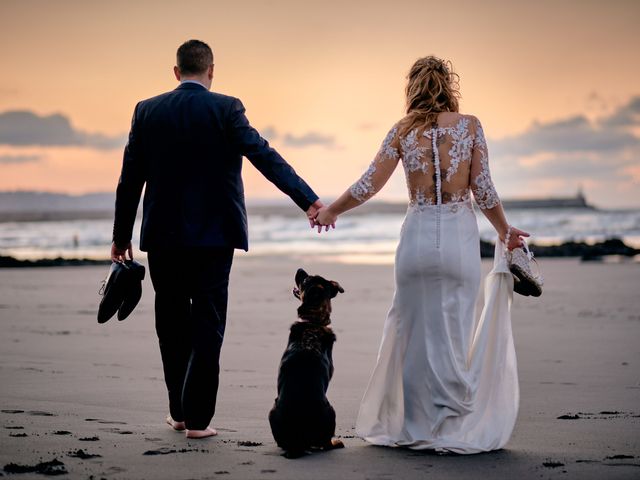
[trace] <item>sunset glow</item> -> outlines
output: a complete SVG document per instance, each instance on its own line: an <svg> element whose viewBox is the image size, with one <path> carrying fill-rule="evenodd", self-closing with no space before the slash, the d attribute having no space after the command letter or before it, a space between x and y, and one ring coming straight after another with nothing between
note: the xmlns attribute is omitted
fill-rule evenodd
<svg viewBox="0 0 640 480"><path fill-rule="evenodd" d="M139 101L176 87L172 72L176 47L187 38L199 38L211 44L215 57L214 90L241 98L251 121L324 199L337 196L355 180L369 163L389 127L403 116L405 75L415 58L432 53L451 60L461 77L462 112L478 115L488 136L494 180L502 196L574 195L581 185L592 203L602 207L640 206L640 96L638 59L640 3L634 1L498 2L302 2L290 1L204 2L107 2L4 0L0 5L0 50L4 64L0 85L0 190L40 190L79 193L113 190L117 181L123 147L134 105ZM268 198L282 195L247 163L245 180L248 198ZM403 174L399 168L379 199L405 199ZM31 125L57 129L47 137ZM28 112L22 117L6 117L12 111Z"/></svg>

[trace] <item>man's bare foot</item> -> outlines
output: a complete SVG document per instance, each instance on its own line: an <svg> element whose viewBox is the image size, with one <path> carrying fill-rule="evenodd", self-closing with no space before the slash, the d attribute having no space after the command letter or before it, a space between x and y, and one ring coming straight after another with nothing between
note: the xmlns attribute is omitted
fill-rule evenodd
<svg viewBox="0 0 640 480"><path fill-rule="evenodd" d="M186 429L186 437L192 439L200 439L218 435L217 434L217 431L210 427L208 427L204 430L192 430Z"/></svg>
<svg viewBox="0 0 640 480"><path fill-rule="evenodd" d="M331 447L329 448L338 449L343 448L345 447L343 442L342 441L342 440L335 438L334 437L331 441Z"/></svg>
<svg viewBox="0 0 640 480"><path fill-rule="evenodd" d="M183 431L186 429L185 422L179 422L174 420L171 416L172 415L167 415L166 419L166 423L171 426L174 430L179 431Z"/></svg>

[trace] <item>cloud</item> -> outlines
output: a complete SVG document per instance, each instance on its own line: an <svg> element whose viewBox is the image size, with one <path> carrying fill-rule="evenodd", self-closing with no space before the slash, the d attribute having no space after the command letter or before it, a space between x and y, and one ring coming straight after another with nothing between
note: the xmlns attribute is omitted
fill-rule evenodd
<svg viewBox="0 0 640 480"><path fill-rule="evenodd" d="M0 164L18 164L33 163L41 161L43 157L40 155L0 155Z"/></svg>
<svg viewBox="0 0 640 480"><path fill-rule="evenodd" d="M364 131L370 131L378 127L378 124L371 122L366 122L360 124L356 126L357 130Z"/></svg>
<svg viewBox="0 0 640 480"><path fill-rule="evenodd" d="M271 142L274 141L280 141L285 146L297 148L303 148L316 146L320 146L331 149L336 147L335 137L321 134L320 133L311 131L300 135L295 135L290 133L286 133L281 136L274 127L268 126L261 130L261 135Z"/></svg>
<svg viewBox="0 0 640 480"><path fill-rule="evenodd" d="M595 200L602 204L610 203L620 193L621 185L637 181L638 171L637 167L640 156L640 95L607 114L590 121L586 116L579 115L547 122L537 122L520 134L489 141L494 176L498 184L513 190L515 182L525 190L533 190L556 179L561 179L566 188L575 188L578 184L587 185L600 192ZM628 201L633 201L632 192L628 194ZM556 194L569 193L565 191Z"/></svg>
<svg viewBox="0 0 640 480"><path fill-rule="evenodd" d="M55 114L47 116L40 116L30 111L25 110L21 111L9 111L0 113L0 144L16 146L78 146L99 149L109 149L123 147L126 142L126 136L110 136L97 133L88 133L74 128L67 117L61 114Z"/></svg>
<svg viewBox="0 0 640 480"><path fill-rule="evenodd" d="M546 123L535 123L526 131L518 135L499 140L493 142L494 153L498 155L530 155L542 152L566 153L571 152L610 152L640 145L640 139L631 133L609 122L614 121L622 122L622 119L611 120L617 117L618 111L611 116L596 123L590 121L584 116L578 116Z"/></svg>
<svg viewBox="0 0 640 480"><path fill-rule="evenodd" d="M640 125L640 97L635 97L626 105L620 108L609 116L603 119L602 124L609 127L636 127Z"/></svg>
<svg viewBox="0 0 640 480"><path fill-rule="evenodd" d="M260 131L261 136L266 139L270 142L277 138L277 133L274 127L270 126L268 126Z"/></svg>
<svg viewBox="0 0 640 480"><path fill-rule="evenodd" d="M334 137L320 134L316 132L309 132L299 136L288 134L284 135L283 143L288 146L295 147L322 146L329 148L335 147L335 141Z"/></svg>

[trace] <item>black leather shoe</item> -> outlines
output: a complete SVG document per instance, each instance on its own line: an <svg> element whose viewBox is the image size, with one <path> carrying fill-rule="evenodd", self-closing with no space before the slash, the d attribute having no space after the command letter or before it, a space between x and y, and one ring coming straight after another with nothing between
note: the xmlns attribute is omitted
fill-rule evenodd
<svg viewBox="0 0 640 480"><path fill-rule="evenodd" d="M125 264L117 262L112 262L108 275L104 282L101 292L102 296L98 310L97 319L100 324L107 322L118 310L124 301L128 268Z"/></svg>
<svg viewBox="0 0 640 480"><path fill-rule="evenodd" d="M142 295L142 281L145 276L145 266L134 260L125 260L125 265L127 268L125 286L124 298L122 303L118 310L117 318L121 321L128 317L137 305Z"/></svg>

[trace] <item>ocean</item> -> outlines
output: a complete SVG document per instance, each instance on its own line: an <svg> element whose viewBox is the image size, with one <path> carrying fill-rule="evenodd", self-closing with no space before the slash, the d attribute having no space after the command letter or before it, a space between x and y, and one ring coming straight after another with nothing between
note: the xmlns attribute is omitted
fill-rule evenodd
<svg viewBox="0 0 640 480"><path fill-rule="evenodd" d="M347 214L340 218L336 229L320 234L310 228L302 212L299 217L275 214L255 214L249 216L250 242L249 256L278 255L295 256L353 263L392 263L404 215L400 213L383 213ZM103 259L108 257L111 242L112 220L107 219L87 220L73 220L0 222L0 255L11 256L22 259L54 258L58 257ZM626 210L556 209L516 209L506 212L510 223L532 234L531 241L538 244L554 244L569 241L595 242L615 237L623 239L628 245L640 248L640 209ZM483 239L493 242L495 235L489 222L477 211L480 234ZM139 218L134 231L134 248L138 246Z"/></svg>

